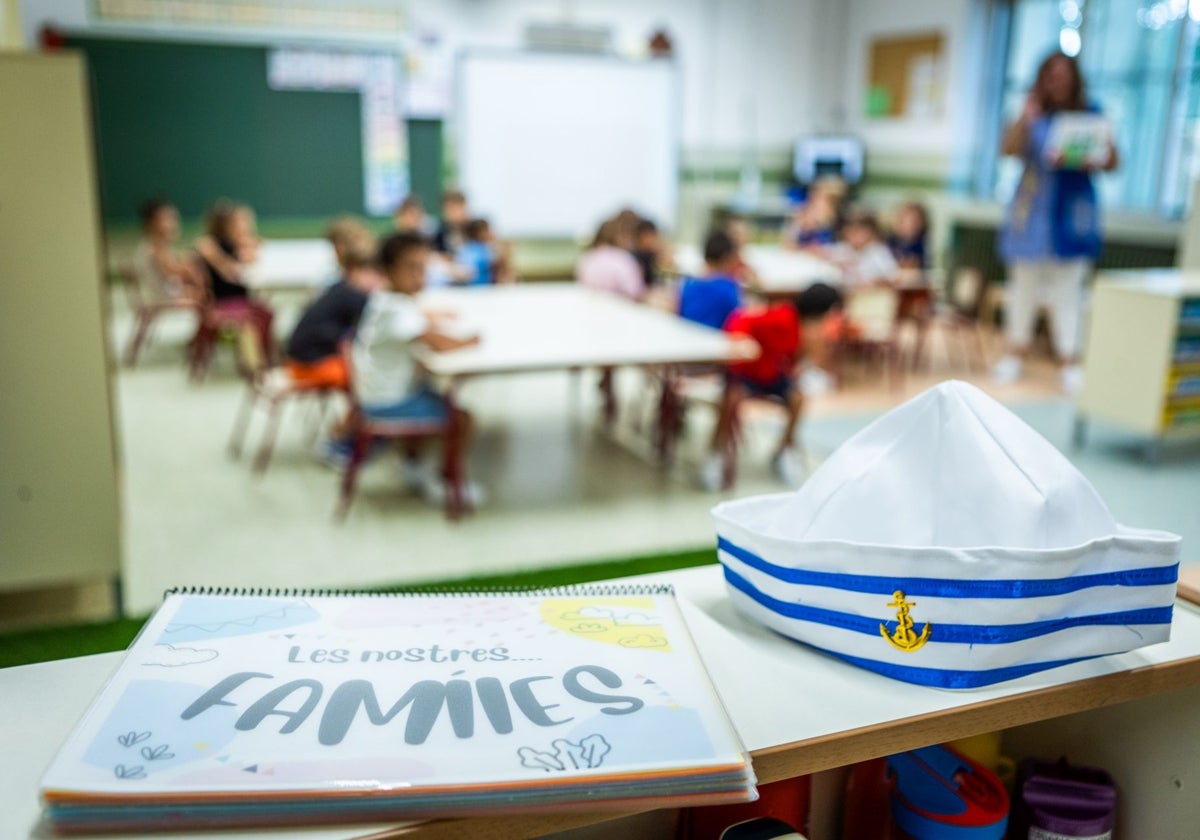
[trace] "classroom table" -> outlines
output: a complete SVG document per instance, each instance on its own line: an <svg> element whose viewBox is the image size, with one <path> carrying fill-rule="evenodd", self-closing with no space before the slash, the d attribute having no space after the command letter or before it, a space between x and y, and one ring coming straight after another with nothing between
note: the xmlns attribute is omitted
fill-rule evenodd
<svg viewBox="0 0 1200 840"><path fill-rule="evenodd" d="M842 282L842 270L833 263L807 251L787 249L779 245L754 244L743 247L743 257L758 277L752 290L767 298L792 298L818 281L836 286ZM690 245L680 245L674 251L674 259L679 275L696 276L704 273L704 261L700 249Z"/></svg>
<svg viewBox="0 0 1200 840"><path fill-rule="evenodd" d="M752 342L733 338L717 330L683 320L672 313L570 283L529 284L435 289L423 292L422 303L428 310L454 312L455 318L447 323L447 330L463 335L480 335L479 346L441 353L418 347L417 357L434 377L445 381L452 397L462 381L477 376L555 370L607 369L623 366L653 367L663 372L655 444L662 460L669 460L682 408L673 375L680 367L701 364L721 364L754 356L757 351ZM604 392L604 418L611 425L617 410L611 386Z"/></svg>
<svg viewBox="0 0 1200 840"><path fill-rule="evenodd" d="M719 565L620 579L621 583L672 583L702 659L752 760L760 784L828 770L882 755L1015 726L1013 743L1032 740L1041 750L1060 750L1055 733L1075 730L1097 717L1120 731L1095 731L1093 740L1123 788L1118 813L1141 829L1136 836L1183 837L1162 827L1193 825L1200 817L1200 802L1187 787L1200 772L1193 741L1200 718L1200 610L1185 600L1176 601L1170 641L1116 655L1097 658L985 688L957 692L904 683L852 666L775 634L740 616L727 596ZM38 778L96 693L121 662L123 653L111 653L0 670L0 740L5 746L7 784L0 785L0 838L39 837ZM226 840L294 837L310 840L396 836L423 838L525 838L599 822L630 811L506 816L429 822L413 830L385 832L382 825L262 831L194 832L187 837Z"/></svg>
<svg viewBox="0 0 1200 840"><path fill-rule="evenodd" d="M287 291L311 292L334 281L339 273L333 247L325 239L266 239L261 243L256 261L245 269L244 278L247 286L254 291L264 293Z"/></svg>

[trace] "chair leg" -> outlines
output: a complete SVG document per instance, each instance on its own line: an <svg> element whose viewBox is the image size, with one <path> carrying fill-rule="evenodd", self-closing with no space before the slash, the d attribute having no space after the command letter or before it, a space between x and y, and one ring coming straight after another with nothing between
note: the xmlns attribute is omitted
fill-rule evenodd
<svg viewBox="0 0 1200 840"><path fill-rule="evenodd" d="M336 518L344 519L348 512L355 494L358 473L372 444L371 435L364 431L358 431L354 433L351 455L342 477L339 497L335 513Z"/></svg>
<svg viewBox="0 0 1200 840"><path fill-rule="evenodd" d="M269 404L268 417L263 429L260 445L253 466L255 472L264 473L269 463L277 435L282 409L282 399L272 399Z"/></svg>
<svg viewBox="0 0 1200 840"><path fill-rule="evenodd" d="M152 317L148 312L137 312L137 322L128 342L124 356L124 362L126 366L132 367L136 365L137 358L148 333Z"/></svg>
<svg viewBox="0 0 1200 840"><path fill-rule="evenodd" d="M252 385L248 384L238 410L227 447L230 457L237 459L241 456L246 435L253 412L253 408L257 401L257 395Z"/></svg>
<svg viewBox="0 0 1200 840"><path fill-rule="evenodd" d="M461 428L461 420L456 409L450 406L443 446L443 478L445 485L445 515L448 520L455 521L461 518L467 507L464 490L464 480L462 464L463 454L460 450Z"/></svg>
<svg viewBox="0 0 1200 840"><path fill-rule="evenodd" d="M729 434L725 444L723 455L722 490L727 491L733 488L737 482L738 453L740 441L743 431L740 412L743 400L739 400L731 407L730 428Z"/></svg>
<svg viewBox="0 0 1200 840"><path fill-rule="evenodd" d="M189 370L190 378L194 381L201 381L208 372L217 337L217 330L215 326L208 324L201 324L189 345Z"/></svg>

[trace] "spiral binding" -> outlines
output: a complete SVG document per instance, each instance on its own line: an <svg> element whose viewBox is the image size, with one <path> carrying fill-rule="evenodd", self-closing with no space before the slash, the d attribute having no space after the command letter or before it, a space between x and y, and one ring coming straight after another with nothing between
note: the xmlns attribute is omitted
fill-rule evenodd
<svg viewBox="0 0 1200 840"><path fill-rule="evenodd" d="M172 595L186 595L305 598L310 597L361 597L394 598L500 596L592 597L618 597L644 595L673 595L675 591L672 584L572 584L546 587L532 586L459 587L452 586L386 591L343 589L250 587L216 587L194 586L173 587L164 592L164 597Z"/></svg>

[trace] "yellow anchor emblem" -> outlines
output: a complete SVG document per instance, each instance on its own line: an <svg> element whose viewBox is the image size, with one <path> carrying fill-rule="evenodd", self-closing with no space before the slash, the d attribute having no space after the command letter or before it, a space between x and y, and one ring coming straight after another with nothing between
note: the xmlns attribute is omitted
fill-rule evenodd
<svg viewBox="0 0 1200 840"><path fill-rule="evenodd" d="M907 601L905 594L902 590L896 590L893 594L893 601L886 606L897 608L897 626L894 632L889 633L886 624L881 622L879 627L882 637L895 648L907 652L915 651L925 645L931 635L931 624L926 622L919 635L914 632L914 622L909 614L911 607L915 606L917 602Z"/></svg>

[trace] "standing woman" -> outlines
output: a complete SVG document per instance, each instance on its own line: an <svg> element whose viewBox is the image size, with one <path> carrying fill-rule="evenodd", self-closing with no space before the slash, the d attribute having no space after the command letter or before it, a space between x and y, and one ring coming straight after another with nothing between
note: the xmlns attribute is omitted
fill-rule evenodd
<svg viewBox="0 0 1200 840"><path fill-rule="evenodd" d="M1002 152L1023 160L1025 169L1009 207L999 241L1000 252L1008 268L1006 315L1007 354L993 369L993 380L1008 384L1020 378L1023 359L1029 348L1040 303L1049 308L1063 391L1072 395L1083 385L1078 360L1085 284L1102 245L1098 202L1091 175L1094 170L1112 171L1119 164L1116 149L1109 143L1108 154L1100 164L1066 169L1061 155L1050 153L1047 143L1055 116L1067 112L1098 111L1086 99L1083 79L1075 58L1056 52L1043 61L1019 118L1007 127L1002 138Z"/></svg>

